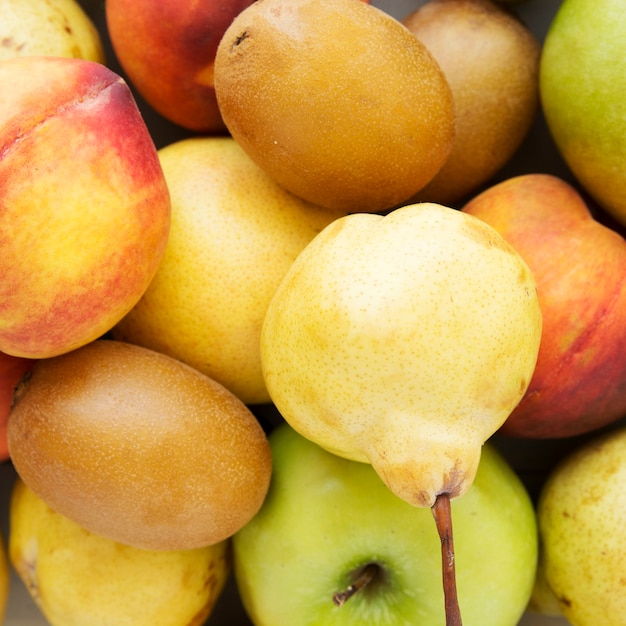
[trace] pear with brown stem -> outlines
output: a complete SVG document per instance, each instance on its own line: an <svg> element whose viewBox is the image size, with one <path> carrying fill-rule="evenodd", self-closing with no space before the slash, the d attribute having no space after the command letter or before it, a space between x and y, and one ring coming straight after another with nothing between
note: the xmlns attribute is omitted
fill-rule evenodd
<svg viewBox="0 0 626 626"><path fill-rule="evenodd" d="M461 623L456 594L450 500L466 492L475 477L483 443L498 429L524 394L535 366L543 326L533 276L517 252L491 227L476 218L440 205L426 203L400 208L386 215L355 214L339 219L324 229L300 254L275 293L264 322L261 347L263 370L268 390L279 411L296 430L329 451L345 458L370 463L393 493L413 505L432 508L441 538L448 626Z"/></svg>

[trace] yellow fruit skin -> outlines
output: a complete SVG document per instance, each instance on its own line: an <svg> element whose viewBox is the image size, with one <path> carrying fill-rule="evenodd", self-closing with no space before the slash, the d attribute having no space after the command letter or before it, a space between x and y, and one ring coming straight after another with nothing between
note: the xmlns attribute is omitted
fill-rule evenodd
<svg viewBox="0 0 626 626"><path fill-rule="evenodd" d="M389 488L398 496L417 506L431 506L442 491L455 497L465 492L474 478L483 442L500 427L524 394L534 370L541 336L542 320L533 275L518 253L490 226L474 217L440 205L423 203L399 208L386 215L355 214L336 220L311 242L291 267L272 300L263 324L261 349L263 369L268 389L279 411L296 430L333 453L354 460L371 463Z"/></svg>
<svg viewBox="0 0 626 626"><path fill-rule="evenodd" d="M172 200L171 228L167 248L156 275L143 297L113 331L114 337L168 354L194 367L221 383L247 404L267 403L269 398L261 370L259 345L261 325L269 302L280 281L298 254L315 235L341 214L308 203L281 188L251 160L232 138L200 137L180 141L160 149L159 154Z"/></svg>
<svg viewBox="0 0 626 626"><path fill-rule="evenodd" d="M18 56L54 56L80 58L104 64L106 60L103 44L98 30L79 3L74 0L3 0L0 4L0 59Z"/></svg>
<svg viewBox="0 0 626 626"><path fill-rule="evenodd" d="M230 540L204 548L179 551L155 551L132 548L91 533L50 508L18 478L13 488L10 504L10 530L9 551L11 563L49 623L56 626L200 626L209 616L223 588L231 566Z"/></svg>
<svg viewBox="0 0 626 626"><path fill-rule="evenodd" d="M228 129L245 150L276 181L294 193L317 204L349 212L386 210L408 199L437 173L451 149L454 133L454 115L451 92L441 69L423 45L396 19L369 4L352 0L264 0L239 13L220 42L215 61L215 84L218 103Z"/></svg>
<svg viewBox="0 0 626 626"><path fill-rule="evenodd" d="M626 494L624 488L626 480L626 430L623 426L603 433L583 443L559 464L549 476L540 495L537 509L543 573L546 583L554 595L564 617L574 626L624 626L626 622L626 595L624 591L624 558L626 554L626 540L623 530L626 526Z"/></svg>

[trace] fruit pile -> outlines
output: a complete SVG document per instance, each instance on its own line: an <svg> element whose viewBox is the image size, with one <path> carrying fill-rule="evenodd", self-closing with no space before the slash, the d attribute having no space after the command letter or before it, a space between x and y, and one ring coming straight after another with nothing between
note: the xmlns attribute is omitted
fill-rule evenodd
<svg viewBox="0 0 626 626"><path fill-rule="evenodd" d="M214 0L196 4L182 0L0 0L0 120L0 465L4 490L0 566L0 620L9 625L26 599L36 626L336 625L511 626L626 624L622 565L626 552L626 426L626 239L626 111L622 4L616 0Z"/></svg>

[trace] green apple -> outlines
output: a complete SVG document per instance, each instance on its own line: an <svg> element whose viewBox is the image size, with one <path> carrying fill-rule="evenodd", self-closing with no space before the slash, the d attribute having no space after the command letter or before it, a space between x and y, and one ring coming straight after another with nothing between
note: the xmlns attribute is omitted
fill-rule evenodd
<svg viewBox="0 0 626 626"><path fill-rule="evenodd" d="M548 30L540 63L540 94L543 108L548 126L558 148L575 177L603 208L621 222L626 223L626 104L624 97L626 91L626 38L624 34L626 26L626 13L623 0L565 0L561 5Z"/></svg>
<svg viewBox="0 0 626 626"><path fill-rule="evenodd" d="M268 497L259 513L233 537L235 577L244 606L255 626L336 626L345 624L441 626L445 624L439 543L430 509L412 506L396 496L387 488L370 465L337 457L298 434L288 424L281 424L270 436L275 469ZM457 582L459 599L465 626L514 626L520 619L529 600L535 577L537 553L536 515L527 492L514 471L490 443L485 444L475 482L466 494L451 502L455 525ZM342 604L333 597L349 589L352 583L359 589Z"/></svg>
<svg viewBox="0 0 626 626"><path fill-rule="evenodd" d="M626 626L626 601L624 567L626 555L626 490L626 427L620 426L588 440L568 455L551 473L541 492L538 504L538 523L541 545L541 560L546 584L555 596L561 611L570 623L579 626Z"/></svg>

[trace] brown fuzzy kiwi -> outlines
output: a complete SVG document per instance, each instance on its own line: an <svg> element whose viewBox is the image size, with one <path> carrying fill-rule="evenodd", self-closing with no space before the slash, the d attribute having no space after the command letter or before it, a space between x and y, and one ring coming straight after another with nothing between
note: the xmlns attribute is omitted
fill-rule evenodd
<svg viewBox="0 0 626 626"><path fill-rule="evenodd" d="M90 531L128 545L148 549L189 549L214 544L232 535L253 517L265 498L271 474L271 455L266 435L250 410L221 385L181 362L152 350L117 341L99 340L69 353L38 361L16 391L8 428L9 451L17 472L27 486L54 509Z"/></svg>
<svg viewBox="0 0 626 626"><path fill-rule="evenodd" d="M434 176L449 154L454 134L454 114L451 93L442 71L426 48L394 17L368 4L352 0L259 0L240 13L223 36L215 58L215 89L222 116L231 134L257 164L286 189L314 203L337 210L369 212L386 210L412 196Z"/></svg>

